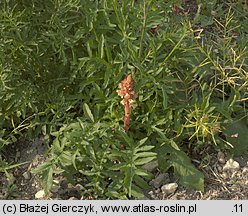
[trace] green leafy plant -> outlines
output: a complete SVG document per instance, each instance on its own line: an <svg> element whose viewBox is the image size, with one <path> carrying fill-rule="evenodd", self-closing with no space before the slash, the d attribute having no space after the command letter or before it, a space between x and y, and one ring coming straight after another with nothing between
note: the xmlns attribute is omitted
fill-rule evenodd
<svg viewBox="0 0 248 216"><path fill-rule="evenodd" d="M31 139L43 135L50 146L46 162L33 171L42 177L46 192L50 191L55 175L65 175L72 183L76 174L80 174L86 178L87 186L94 189L94 197L99 198L124 199L142 196L143 190L149 187L147 183L153 175L141 169L143 165L157 158L160 170L164 172L172 170L182 185L204 191L204 176L191 162L190 148L196 152L210 145L214 148L224 148L230 150L231 154L237 154L246 149L243 142L248 125L243 122L247 115L247 16L247 11L240 2L224 1L212 1L208 4L203 1L197 1L188 6L184 1L118 0L84 1L76 0L65 1L49 0L46 5L37 0L24 0L20 2L10 1L0 2L0 151L21 136ZM132 75L134 91L137 97L130 116L130 124L125 134L123 118L125 113L117 93L118 85L128 74ZM234 140L233 130L241 136Z"/></svg>
<svg viewBox="0 0 248 216"><path fill-rule="evenodd" d="M52 145L50 159L32 172L41 173L44 181L44 188L48 191L51 189L53 181L52 174L62 173L70 179L72 173L79 172L86 176L89 186L94 187L94 196L101 198L116 198L120 197L125 198L127 194L130 197L139 197L143 195L141 189L149 187L144 178L148 179L152 176L140 167L156 157L156 153L151 151L155 146L145 144L148 139L147 137L137 142L137 143L121 129L113 133L109 131L112 125L111 124L96 122L93 124L86 122L79 118L78 121L61 128L58 132L54 134L56 137ZM126 145L125 149L122 145Z"/></svg>

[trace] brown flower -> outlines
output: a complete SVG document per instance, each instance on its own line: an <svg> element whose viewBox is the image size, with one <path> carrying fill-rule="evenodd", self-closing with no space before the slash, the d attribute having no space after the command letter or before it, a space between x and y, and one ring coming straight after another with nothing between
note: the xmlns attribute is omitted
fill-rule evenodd
<svg viewBox="0 0 248 216"><path fill-rule="evenodd" d="M125 111L124 120L124 128L127 133L128 130L130 125L131 109L136 97L136 95L133 89L133 86L132 77L130 73L125 79L123 79L119 85L119 90L117 90L118 95L123 99L121 102L124 106L124 113Z"/></svg>

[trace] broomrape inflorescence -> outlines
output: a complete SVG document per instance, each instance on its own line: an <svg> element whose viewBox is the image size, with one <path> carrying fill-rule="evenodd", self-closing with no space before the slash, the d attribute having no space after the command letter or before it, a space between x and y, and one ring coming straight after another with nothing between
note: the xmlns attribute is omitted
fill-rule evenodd
<svg viewBox="0 0 248 216"><path fill-rule="evenodd" d="M133 89L133 83L131 74L130 74L124 78L119 85L119 90L117 90L118 95L123 99L121 102L124 106L124 128L126 132L129 130L131 113L131 109L135 101L136 95Z"/></svg>

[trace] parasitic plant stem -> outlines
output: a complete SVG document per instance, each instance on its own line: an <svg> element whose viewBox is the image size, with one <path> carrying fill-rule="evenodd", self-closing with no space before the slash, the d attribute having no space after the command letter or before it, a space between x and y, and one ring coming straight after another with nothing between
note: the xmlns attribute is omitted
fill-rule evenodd
<svg viewBox="0 0 248 216"><path fill-rule="evenodd" d="M131 113L131 109L134 103L136 95L133 89L133 83L131 74L128 75L128 76L123 79L119 85L119 89L117 91L118 94L122 99L121 103L124 105L124 128L126 132L128 132L130 124Z"/></svg>

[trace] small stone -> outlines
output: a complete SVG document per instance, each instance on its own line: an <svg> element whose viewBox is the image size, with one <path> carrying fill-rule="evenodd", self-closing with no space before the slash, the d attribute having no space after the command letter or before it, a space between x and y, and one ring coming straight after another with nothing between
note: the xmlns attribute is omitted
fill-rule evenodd
<svg viewBox="0 0 248 216"><path fill-rule="evenodd" d="M68 193L67 189L64 189L60 188L57 193L60 195L64 195Z"/></svg>
<svg viewBox="0 0 248 216"><path fill-rule="evenodd" d="M75 187L76 190L79 191L83 190L84 187L80 184L76 184Z"/></svg>
<svg viewBox="0 0 248 216"><path fill-rule="evenodd" d="M170 182L169 175L168 173L160 173L156 178L149 182L150 185L156 188L158 188L162 186L162 185Z"/></svg>
<svg viewBox="0 0 248 216"><path fill-rule="evenodd" d="M229 177L229 175L228 174L224 172L224 173L221 174L222 178L224 179L228 179Z"/></svg>
<svg viewBox="0 0 248 216"><path fill-rule="evenodd" d="M153 191L149 191L148 193L152 199L156 199L157 197L156 193L155 195Z"/></svg>
<svg viewBox="0 0 248 216"><path fill-rule="evenodd" d="M248 167L244 167L242 170L243 175L244 174L248 174Z"/></svg>
<svg viewBox="0 0 248 216"><path fill-rule="evenodd" d="M240 169L240 166L238 162L233 160L234 159L229 159L226 163L223 168L223 171L235 171Z"/></svg>
<svg viewBox="0 0 248 216"><path fill-rule="evenodd" d="M67 184L68 189L71 189L75 187L70 183Z"/></svg>
<svg viewBox="0 0 248 216"><path fill-rule="evenodd" d="M168 183L170 184L166 184L161 187L162 193L166 194L167 195L172 194L177 190L178 186L178 184L176 183Z"/></svg>
<svg viewBox="0 0 248 216"><path fill-rule="evenodd" d="M38 199L44 198L45 194L45 191L43 190L38 191L35 195L35 198Z"/></svg>
<svg viewBox="0 0 248 216"><path fill-rule="evenodd" d="M157 195L158 194L161 192L160 188L159 188L154 191Z"/></svg>
<svg viewBox="0 0 248 216"><path fill-rule="evenodd" d="M158 167L158 161L154 160L155 161L152 161L142 166L142 168L149 172L154 172Z"/></svg>
<svg viewBox="0 0 248 216"><path fill-rule="evenodd" d="M27 171L23 173L22 176L23 176L25 180L29 180L31 177L31 176L30 172Z"/></svg>
<svg viewBox="0 0 248 216"><path fill-rule="evenodd" d="M212 16L216 16L217 12L216 14L216 11L212 10L211 13Z"/></svg>
<svg viewBox="0 0 248 216"><path fill-rule="evenodd" d="M60 183L61 188L66 189L68 188L68 184L66 180L62 180Z"/></svg>
<svg viewBox="0 0 248 216"><path fill-rule="evenodd" d="M54 181L53 179L54 184L60 185L58 184L60 183L59 180L55 179Z"/></svg>
<svg viewBox="0 0 248 216"><path fill-rule="evenodd" d="M53 193L57 193L60 187L59 185L53 185L51 189L52 194Z"/></svg>
<svg viewBox="0 0 248 216"><path fill-rule="evenodd" d="M219 163L224 164L225 162L225 156L223 152L218 152L217 156L218 160Z"/></svg>
<svg viewBox="0 0 248 216"><path fill-rule="evenodd" d="M216 167L218 171L218 172L222 172L223 168L221 167L223 166L217 165L217 167Z"/></svg>
<svg viewBox="0 0 248 216"><path fill-rule="evenodd" d="M79 200L75 197L70 197L69 200Z"/></svg>
<svg viewBox="0 0 248 216"><path fill-rule="evenodd" d="M154 192L153 191L149 191L148 193L150 196L154 194Z"/></svg>

